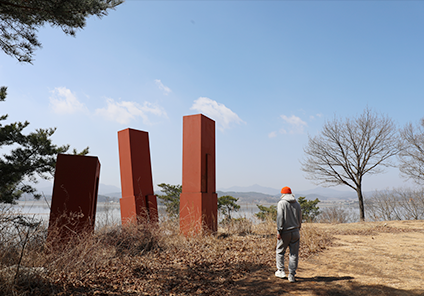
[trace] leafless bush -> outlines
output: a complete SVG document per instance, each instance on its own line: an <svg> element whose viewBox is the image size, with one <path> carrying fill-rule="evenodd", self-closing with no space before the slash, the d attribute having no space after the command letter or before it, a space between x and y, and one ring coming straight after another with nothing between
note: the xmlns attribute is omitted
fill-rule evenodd
<svg viewBox="0 0 425 296"><path fill-rule="evenodd" d="M243 218L223 219L220 224L222 228L225 233L231 235L235 234L240 235L246 235L252 233L252 221L246 218L247 217L241 217Z"/></svg>
<svg viewBox="0 0 425 296"><path fill-rule="evenodd" d="M266 219L262 220L260 219L259 223L255 223L252 228L254 233L259 234L263 236L266 236L271 235L276 236L277 232L277 227L276 220L271 217L271 215L267 215Z"/></svg>
<svg viewBox="0 0 425 296"><path fill-rule="evenodd" d="M0 209L0 266L7 266L15 264L19 264L22 259L23 253L28 248L34 249L35 248L39 248L40 242L44 242L45 238L45 225L42 220L37 219L35 216L25 216L18 213L13 213L10 209L2 205Z"/></svg>
<svg viewBox="0 0 425 296"><path fill-rule="evenodd" d="M43 271L34 267L34 262L38 259L39 255L43 250L43 246L46 235L46 226L42 221L35 218L35 216L26 216L19 213L12 212L11 207L1 203L0 208L0 295L9 295L16 294L14 287L17 286L27 289L34 281L40 281L40 276Z"/></svg>
<svg viewBox="0 0 425 296"><path fill-rule="evenodd" d="M142 253L151 251L155 249L160 249L160 244L161 236L158 230L158 225L151 223L133 224L127 225L121 228L112 229L101 236L102 242L114 247L116 254L120 256L127 255L132 256L141 255Z"/></svg>
<svg viewBox="0 0 425 296"><path fill-rule="evenodd" d="M302 227L301 231L300 248L300 257L307 257L312 254L314 254L321 251L331 244L332 237L329 233L321 231L312 224L306 222Z"/></svg>
<svg viewBox="0 0 425 296"><path fill-rule="evenodd" d="M337 206L333 207L323 208L320 215L319 214L318 221L321 223L348 223L355 222L356 220L355 213L351 212L349 208L345 208L341 206Z"/></svg>
<svg viewBox="0 0 425 296"><path fill-rule="evenodd" d="M375 191L371 198L366 200L367 208L366 207L368 218L374 221L406 220L419 220L424 219L424 193L423 188L419 189L403 188L395 188L391 190Z"/></svg>

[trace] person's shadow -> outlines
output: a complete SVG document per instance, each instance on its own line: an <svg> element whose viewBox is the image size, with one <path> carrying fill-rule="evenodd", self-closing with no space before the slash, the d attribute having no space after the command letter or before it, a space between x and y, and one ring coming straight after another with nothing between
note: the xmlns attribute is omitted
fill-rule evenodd
<svg viewBox="0 0 425 296"><path fill-rule="evenodd" d="M298 282L331 282L345 280L352 280L355 278L350 276L336 277L327 277L319 276L307 278L308 277L300 277L296 276L297 283Z"/></svg>

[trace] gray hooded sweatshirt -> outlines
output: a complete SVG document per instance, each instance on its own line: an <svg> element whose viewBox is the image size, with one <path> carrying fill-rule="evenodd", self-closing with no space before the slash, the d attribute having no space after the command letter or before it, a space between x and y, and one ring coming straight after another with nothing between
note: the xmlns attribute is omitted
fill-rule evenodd
<svg viewBox="0 0 425 296"><path fill-rule="evenodd" d="M277 205L277 230L281 233L290 232L301 229L302 217L301 207L295 198L294 194L283 194L280 200Z"/></svg>

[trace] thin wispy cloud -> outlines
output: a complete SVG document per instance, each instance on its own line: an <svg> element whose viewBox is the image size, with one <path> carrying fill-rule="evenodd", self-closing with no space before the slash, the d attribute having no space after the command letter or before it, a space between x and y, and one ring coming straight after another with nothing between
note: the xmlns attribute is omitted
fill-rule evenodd
<svg viewBox="0 0 425 296"><path fill-rule="evenodd" d="M277 134L274 130L272 133L271 131L268 135L269 138L273 138L277 136Z"/></svg>
<svg viewBox="0 0 425 296"><path fill-rule="evenodd" d="M317 113L319 114L313 115L310 116L310 120L315 120L317 118L321 118L323 115L321 113Z"/></svg>
<svg viewBox="0 0 425 296"><path fill-rule="evenodd" d="M161 81L162 80L156 79L155 82L159 89L163 91L164 95L167 95L173 91L168 87L164 85Z"/></svg>
<svg viewBox="0 0 425 296"><path fill-rule="evenodd" d="M223 131L224 130L230 128L232 124L238 124L245 123L238 115L224 105L206 97L199 97L194 103L190 109L198 111L216 121L219 130Z"/></svg>
<svg viewBox="0 0 425 296"><path fill-rule="evenodd" d="M280 117L282 118L284 122L284 126L280 131L281 133L286 134L301 134L304 132L304 128L308 126L306 122L301 119L301 118L294 115L293 115L289 117L285 115L281 115Z"/></svg>
<svg viewBox="0 0 425 296"><path fill-rule="evenodd" d="M50 101L50 107L54 113L61 114L71 114L79 112L89 112L86 106L78 100L76 96L70 90L65 87L56 87L52 92L51 90L51 95L49 99Z"/></svg>
<svg viewBox="0 0 425 296"><path fill-rule="evenodd" d="M148 102L144 102L142 105L138 103L129 101L119 101L117 102L112 99L107 99L107 106L103 108L96 109L95 114L103 117L108 120L117 122L121 124L127 124L138 117L142 118L144 124L151 124L149 117L152 115L157 116L161 116L166 117L167 115L165 111L160 107Z"/></svg>

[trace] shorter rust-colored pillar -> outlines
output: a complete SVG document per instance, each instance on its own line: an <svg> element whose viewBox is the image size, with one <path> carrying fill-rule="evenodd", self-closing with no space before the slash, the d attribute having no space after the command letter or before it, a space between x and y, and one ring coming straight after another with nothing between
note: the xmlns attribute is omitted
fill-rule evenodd
<svg viewBox="0 0 425 296"><path fill-rule="evenodd" d="M183 139L182 192L180 196L180 229L183 234L187 235L192 233L213 232L217 232L217 200L215 176L215 122L211 119L201 114L197 114L183 117Z"/></svg>
<svg viewBox="0 0 425 296"><path fill-rule="evenodd" d="M132 129L126 129L118 132L119 155L122 196L120 200L121 216L122 224L145 221L154 222L158 222L157 198L154 194L152 176L148 133L143 131Z"/></svg>
<svg viewBox="0 0 425 296"><path fill-rule="evenodd" d="M48 240L63 239L69 238L75 234L80 234L83 232L94 232L96 209L100 171L100 163L97 157L76 155L58 154L57 158L49 222Z"/></svg>

